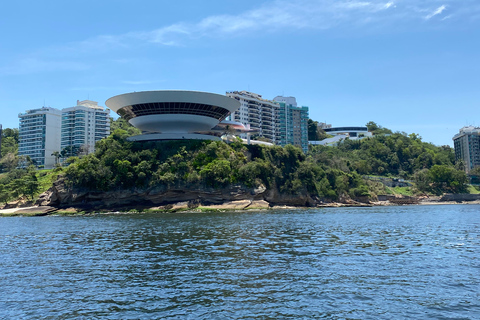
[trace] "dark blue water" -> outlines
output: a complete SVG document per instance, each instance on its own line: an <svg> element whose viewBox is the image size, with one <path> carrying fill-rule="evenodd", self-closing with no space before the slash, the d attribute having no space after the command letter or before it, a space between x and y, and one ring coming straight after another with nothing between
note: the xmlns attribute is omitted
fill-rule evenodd
<svg viewBox="0 0 480 320"><path fill-rule="evenodd" d="M0 319L480 319L480 205L454 205L363 208L341 208L283 211L218 213L212 214L99 215L80 217L0 217Z"/></svg>

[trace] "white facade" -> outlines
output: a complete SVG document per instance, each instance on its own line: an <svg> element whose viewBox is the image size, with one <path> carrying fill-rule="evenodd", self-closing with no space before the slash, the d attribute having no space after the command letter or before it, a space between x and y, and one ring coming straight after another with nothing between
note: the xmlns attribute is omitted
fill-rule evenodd
<svg viewBox="0 0 480 320"><path fill-rule="evenodd" d="M142 130L144 134L140 136L131 137L130 140L138 141L157 140L194 139L218 139L214 136L202 134L209 131L239 107L239 103L235 100L221 95L205 92L173 90L161 90L157 91L149 91L128 93L115 96L106 101L106 105L121 116L138 129Z"/></svg>
<svg viewBox="0 0 480 320"><path fill-rule="evenodd" d="M78 150L87 154L94 152L96 142L106 137L110 134L110 110L99 107L97 102L88 100L80 101L77 100L77 106L62 109L61 140L61 148L62 150L68 147L75 148Z"/></svg>
<svg viewBox="0 0 480 320"><path fill-rule="evenodd" d="M374 135L370 132L369 132L367 127L333 127L330 125L326 125L329 126L323 130L329 135L333 135L333 137L329 138L319 141L307 141L311 145L318 145L331 146L338 145L342 141L346 139L353 140L358 140L371 137Z"/></svg>
<svg viewBox="0 0 480 320"><path fill-rule="evenodd" d="M275 102L264 99L258 94L245 91L235 91L231 92L227 92L226 95L231 98L235 99L240 102L240 108L231 114L230 120L240 122L245 125L250 127L253 130L258 130L258 135L267 139L274 144L277 143L277 122L279 107ZM241 134L242 138L246 138L247 137Z"/></svg>
<svg viewBox="0 0 480 320"><path fill-rule="evenodd" d="M290 105L296 107L297 107L296 97L292 97L276 96L273 100L277 102L282 102L286 104L286 105Z"/></svg>
<svg viewBox="0 0 480 320"><path fill-rule="evenodd" d="M61 143L61 111L57 109L48 107L28 110L24 113L19 114L19 155L23 156L27 156L38 166L43 166L47 169L53 168L55 164L55 157L51 154L56 151L59 152Z"/></svg>
<svg viewBox="0 0 480 320"><path fill-rule="evenodd" d="M468 173L476 167L480 166L480 128L472 126L467 126L460 129L459 133L453 137L454 143L455 154L456 160L463 160L465 164L465 171Z"/></svg>

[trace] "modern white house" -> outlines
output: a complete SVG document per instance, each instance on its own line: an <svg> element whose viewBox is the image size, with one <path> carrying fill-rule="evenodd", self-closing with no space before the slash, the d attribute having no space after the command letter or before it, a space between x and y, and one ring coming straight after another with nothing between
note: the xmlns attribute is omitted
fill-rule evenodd
<svg viewBox="0 0 480 320"><path fill-rule="evenodd" d="M49 107L43 107L41 108L28 110L24 113L19 113L19 156L28 156L36 166L43 167L47 169L53 168L56 160L52 153L56 151L60 151L61 139L61 111L57 109Z"/></svg>
<svg viewBox="0 0 480 320"><path fill-rule="evenodd" d="M110 134L110 110L99 107L97 102L89 100L77 101L77 106L62 109L61 138L61 150L67 149L81 151L86 154L94 152L96 142L106 137Z"/></svg>
<svg viewBox="0 0 480 320"><path fill-rule="evenodd" d="M346 127L331 127L331 125L327 125L330 126L323 129L327 134L334 136L320 141L309 141L308 143L311 145L320 145L331 146L336 145L345 139L356 140L371 137L373 136L371 132L369 132L367 127L356 127L352 126Z"/></svg>
<svg viewBox="0 0 480 320"><path fill-rule="evenodd" d="M106 100L106 106L121 116L138 129L142 130L143 134L128 138L133 141L166 140L192 139L209 140L220 140L220 138L208 133L231 113L239 108L240 104L237 100L218 94L194 91L170 90L159 90L128 93L115 96Z"/></svg>

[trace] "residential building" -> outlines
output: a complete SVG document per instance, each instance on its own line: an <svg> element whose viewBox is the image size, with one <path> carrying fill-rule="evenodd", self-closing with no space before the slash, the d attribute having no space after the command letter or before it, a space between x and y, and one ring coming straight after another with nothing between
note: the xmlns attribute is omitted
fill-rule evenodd
<svg viewBox="0 0 480 320"><path fill-rule="evenodd" d="M332 125L330 124L328 124L325 122L326 123L322 122L318 122L317 127L323 130L327 129L332 128Z"/></svg>
<svg viewBox="0 0 480 320"><path fill-rule="evenodd" d="M465 170L468 174L474 167L480 166L480 127L467 126L460 129L458 134L453 137L455 153L456 160L463 160L465 166Z"/></svg>
<svg viewBox="0 0 480 320"><path fill-rule="evenodd" d="M41 108L28 110L24 113L19 113L19 156L28 156L36 166L42 166L47 169L55 167L55 157L52 153L60 150L61 138L61 111L57 109L49 107L43 107Z"/></svg>
<svg viewBox="0 0 480 320"><path fill-rule="evenodd" d="M279 105L272 101L264 99L258 94L245 91L233 91L225 93L227 96L235 99L240 102L240 108L229 115L229 120L239 122L243 124L251 130L258 130L258 137L265 138L270 142L277 144L277 128L276 124L279 110ZM246 139L246 134L241 135L241 137Z"/></svg>
<svg viewBox="0 0 480 320"><path fill-rule="evenodd" d="M296 97L288 97L278 96L273 99L279 105L276 126L277 124L277 144L284 146L288 144L294 145L300 147L304 152L308 152L308 130L309 108L305 106L297 107Z"/></svg>
<svg viewBox="0 0 480 320"><path fill-rule="evenodd" d="M95 148L95 143L103 138L107 137L110 133L110 119L109 110L99 106L97 102L88 100L80 101L77 100L77 106L62 109L61 136L61 150L66 150L66 156L75 155L79 153L88 154L94 152Z"/></svg>

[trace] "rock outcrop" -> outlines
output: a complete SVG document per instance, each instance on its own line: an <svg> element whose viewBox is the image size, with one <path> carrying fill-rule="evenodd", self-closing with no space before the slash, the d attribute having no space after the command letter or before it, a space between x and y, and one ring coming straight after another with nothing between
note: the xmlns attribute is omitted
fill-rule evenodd
<svg viewBox="0 0 480 320"><path fill-rule="evenodd" d="M224 205L226 202L231 204L232 209L248 207L255 203L255 207L265 207L265 203L269 203L275 199L270 196L270 201L266 202L265 199L266 188L262 186L255 188L251 188L241 185L231 185L227 187L219 189L209 188L203 188L198 186L190 187L161 187L142 190L137 189L102 192L76 189L67 187L63 178L56 181L50 189L41 194L36 204L40 206L71 207L90 207L105 208L135 206L146 206L150 207L161 206L171 204L179 209L180 207L191 208L201 205ZM281 201L280 204L288 203L288 201ZM304 200L295 202L304 204Z"/></svg>
<svg viewBox="0 0 480 320"><path fill-rule="evenodd" d="M160 187L143 189L120 190L103 192L70 188L66 186L64 178L59 178L49 190L40 195L35 205L42 206L49 206L59 208L73 208L118 210L125 208L161 208L176 211L208 206L210 208L239 210L244 209L264 209L274 207L306 207L329 206L335 204L330 201L313 196L305 192L300 194L281 194L278 188L267 188L262 185L255 188L250 188L243 185L230 185L219 189L203 187L199 185L187 186ZM369 198L352 200L345 194L340 197L338 205L365 205L369 203Z"/></svg>

